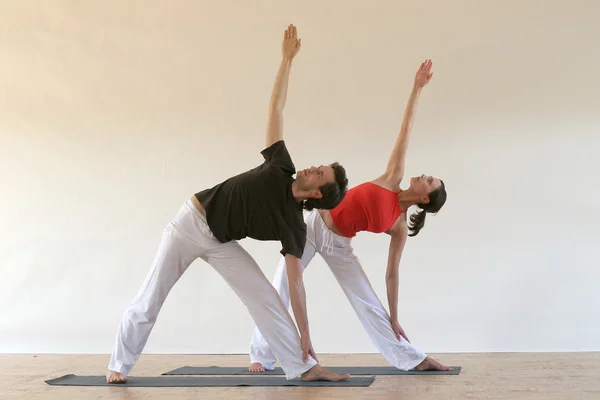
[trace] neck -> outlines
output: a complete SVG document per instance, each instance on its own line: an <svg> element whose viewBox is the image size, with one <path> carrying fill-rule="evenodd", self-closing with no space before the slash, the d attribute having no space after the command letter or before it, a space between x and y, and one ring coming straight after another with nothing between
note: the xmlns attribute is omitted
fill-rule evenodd
<svg viewBox="0 0 600 400"><path fill-rule="evenodd" d="M296 179L292 184L292 192L295 199L298 203L302 202L308 199L308 192L305 191L298 187L298 184Z"/></svg>
<svg viewBox="0 0 600 400"><path fill-rule="evenodd" d="M411 190L413 189L408 189L408 190L400 192L398 195L398 199L400 207L403 211L407 211L410 206L418 204L420 196L416 194Z"/></svg>

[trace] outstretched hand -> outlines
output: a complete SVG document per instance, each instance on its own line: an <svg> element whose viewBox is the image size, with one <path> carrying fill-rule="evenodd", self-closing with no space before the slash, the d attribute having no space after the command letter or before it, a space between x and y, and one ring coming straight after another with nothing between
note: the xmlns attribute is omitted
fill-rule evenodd
<svg viewBox="0 0 600 400"><path fill-rule="evenodd" d="M400 340L401 337L405 339L406 341L410 343L410 341L407 336L403 329L397 321L393 321L395 322L392 322L392 328L394 332L397 339Z"/></svg>
<svg viewBox="0 0 600 400"><path fill-rule="evenodd" d="M314 360L318 362L318 360L311 342L310 337L304 336L301 337L302 360L304 363L308 362L308 356L310 355Z"/></svg>
<svg viewBox="0 0 600 400"><path fill-rule="evenodd" d="M432 62L431 60L425 60L421 65L415 76L415 87L423 87L428 84L431 79L433 75L431 72Z"/></svg>
<svg viewBox="0 0 600 400"><path fill-rule="evenodd" d="M294 58L299 51L301 47L301 39L298 39L297 31L296 27L291 23L285 32L282 47L282 54L284 58L291 60Z"/></svg>

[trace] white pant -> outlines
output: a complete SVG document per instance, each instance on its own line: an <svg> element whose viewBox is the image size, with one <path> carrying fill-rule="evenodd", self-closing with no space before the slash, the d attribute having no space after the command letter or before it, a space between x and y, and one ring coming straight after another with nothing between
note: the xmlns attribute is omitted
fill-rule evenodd
<svg viewBox="0 0 600 400"><path fill-rule="evenodd" d="M235 241L220 243L212 234L204 216L196 208L189 199L180 209L176 216L166 227L151 269L135 298L122 316L109 366L110 370L128 375L142 353L160 310L169 292L193 261L200 257L212 266L226 281L247 307L255 323L261 330L286 374L286 379L295 379L318 363L310 355L308 363L303 362L299 334L289 313L276 292L252 257Z"/></svg>
<svg viewBox="0 0 600 400"><path fill-rule="evenodd" d="M354 309L361 323L378 350L390 364L402 370L409 370L418 365L426 358L426 354L421 351L401 337L401 341L397 339L391 327L391 318L376 295L351 245L351 239L336 234L328 229L317 210L313 210L306 218L307 230L307 239L301 263L305 270L317 251L324 258ZM258 325L254 330L250 350L250 356L251 362L259 362L267 369L272 370L277 359L281 362L261 333L262 329ZM274 278L273 284L287 308L290 302L288 284L284 257L280 262Z"/></svg>

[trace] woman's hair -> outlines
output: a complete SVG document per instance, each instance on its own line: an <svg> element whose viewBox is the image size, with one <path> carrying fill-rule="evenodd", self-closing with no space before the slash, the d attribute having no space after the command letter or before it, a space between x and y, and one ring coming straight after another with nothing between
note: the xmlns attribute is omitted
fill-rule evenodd
<svg viewBox="0 0 600 400"><path fill-rule="evenodd" d="M417 235L424 225L425 221L426 213L437 213L441 209L445 202L447 197L444 182L440 181L441 183L440 187L429 193L429 203L418 203L417 206L422 210L414 213L410 216L409 228L411 232L407 235L412 237Z"/></svg>

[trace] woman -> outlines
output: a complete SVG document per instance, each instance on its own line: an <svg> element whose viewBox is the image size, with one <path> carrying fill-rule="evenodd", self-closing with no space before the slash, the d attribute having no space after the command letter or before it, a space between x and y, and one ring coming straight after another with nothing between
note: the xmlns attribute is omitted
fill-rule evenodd
<svg viewBox="0 0 600 400"><path fill-rule="evenodd" d="M317 252L324 258L354 309L360 321L378 350L391 365L403 370L449 370L412 345L397 320L398 286L399 280L398 267L407 236L415 236L423 227L427 213L437 213L445 203L446 197L445 185L440 179L424 175L411 178L409 188L405 190L398 188L404 177L405 156L416 102L423 87L427 85L432 77L430 59L421 64L414 81L414 86L407 105L401 129L389 160L385 173L372 181L364 183L348 191L342 203L332 210L315 210L306 217L307 231L307 241L301 262L305 269ZM352 238L360 231L390 234L390 243L386 276L387 294L390 312L386 311L373 289L351 245ZM260 332L255 328L250 351L251 361L250 371L257 372L273 369L276 359ZM285 260L281 258L273 283L285 306L289 307L289 291L285 267ZM421 209L407 221L406 210L414 205Z"/></svg>

